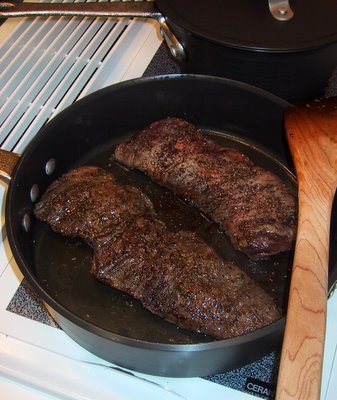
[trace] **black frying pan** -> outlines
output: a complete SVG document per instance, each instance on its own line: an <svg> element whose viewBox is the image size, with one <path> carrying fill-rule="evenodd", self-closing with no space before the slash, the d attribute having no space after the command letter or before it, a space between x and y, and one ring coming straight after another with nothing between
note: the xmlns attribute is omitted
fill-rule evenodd
<svg viewBox="0 0 337 400"><path fill-rule="evenodd" d="M11 248L20 269L28 282L41 297L60 326L78 343L95 354L121 366L146 373L181 377L206 375L232 369L257 359L278 347L283 337L284 318L264 328L238 338L221 340L179 329L144 310L137 301L98 282L90 276L91 250L82 241L64 238L52 232L46 225L34 220L32 211L35 202L51 182L72 167L85 164L95 164L108 169L124 182L142 187L154 200L163 217L175 229L177 224L196 231L227 257L235 258L264 288L272 294L285 313L288 284L287 278L293 255L285 253L267 262L255 264L231 249L224 235L220 234L214 225L166 191L158 187L138 172L131 173L110 161L110 156L115 144L155 120L168 116L180 116L194 123L222 143L240 148L261 164L272 169L297 190L291 172L292 168L283 130L283 115L288 103L255 87L221 78L187 75L172 75L128 81L99 91L77 102L56 117L41 130L30 144L14 168L6 200L6 227Z"/></svg>

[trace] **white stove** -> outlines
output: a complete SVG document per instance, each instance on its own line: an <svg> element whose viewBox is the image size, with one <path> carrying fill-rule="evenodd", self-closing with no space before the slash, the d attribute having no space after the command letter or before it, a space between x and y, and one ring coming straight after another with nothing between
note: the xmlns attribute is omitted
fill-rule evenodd
<svg viewBox="0 0 337 400"><path fill-rule="evenodd" d="M0 136L2 148L19 153L23 152L27 144L42 126L62 109L82 97L100 88L120 81L142 76L162 42L157 26L150 21L74 18L38 18L9 19L0 28ZM12 256L7 240L3 213L7 186L1 183L0 194L2 207L0 257L0 388L1 398L6 400L75 399L125 400L134 399L178 399L203 400L207 397L211 399L254 399L258 396L268 398L268 389L258 384L243 385L243 390L230 383L243 371L233 371L227 374L225 384L223 379L185 378L166 378L151 376L120 369L86 351L66 335L53 321L39 300L23 282L23 278ZM335 400L337 383L337 294L329 298L326 344L321 398L325 400ZM256 378L254 371L269 362L250 367L244 378Z"/></svg>

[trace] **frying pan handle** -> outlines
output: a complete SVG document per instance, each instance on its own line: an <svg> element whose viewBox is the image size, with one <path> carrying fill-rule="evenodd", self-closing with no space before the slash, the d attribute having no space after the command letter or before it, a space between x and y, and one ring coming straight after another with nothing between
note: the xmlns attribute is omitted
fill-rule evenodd
<svg viewBox="0 0 337 400"><path fill-rule="evenodd" d="M0 179L5 180L7 183L11 179L14 169L18 162L20 158L19 154L0 149Z"/></svg>
<svg viewBox="0 0 337 400"><path fill-rule="evenodd" d="M65 16L72 17L76 16L89 17L107 17L142 18L150 18L156 20L160 26L161 33L166 42L173 57L180 62L186 58L185 51L182 45L171 31L168 26L165 18L155 5L154 2L114 1L115 2L63 3L31 3L27 2L23 3L0 2L0 18L8 18L34 16L44 17L53 16Z"/></svg>
<svg viewBox="0 0 337 400"><path fill-rule="evenodd" d="M151 18L158 19L162 14L155 7L152 2L142 2L128 1L124 2L120 1L110 2L62 3L35 3L31 2L17 3L8 1L8 2L0 2L0 18L24 17L31 16L47 16L67 16L72 17L76 16L89 17L121 17L132 18L136 17L141 18Z"/></svg>

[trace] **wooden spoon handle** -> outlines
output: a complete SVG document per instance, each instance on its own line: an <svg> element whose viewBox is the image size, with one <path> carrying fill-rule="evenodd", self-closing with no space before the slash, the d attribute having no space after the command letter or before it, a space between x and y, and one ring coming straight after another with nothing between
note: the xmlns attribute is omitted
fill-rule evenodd
<svg viewBox="0 0 337 400"><path fill-rule="evenodd" d="M276 396L276 400L293 399L319 399L324 346L327 298L328 274L329 236L332 204L337 180L337 109L332 113L321 115L321 110L315 111L295 108L288 113L285 122L288 140L297 173L299 188L299 207L298 228L288 306L285 334L283 344Z"/></svg>
<svg viewBox="0 0 337 400"><path fill-rule="evenodd" d="M324 344L326 316L327 281L328 249L328 235L320 221L322 214L329 216L327 204L318 203L311 195L311 188L301 186L300 192L302 200L299 201L300 207L308 209L300 213L297 242L293 266L285 333L283 344L277 390L277 399L319 399L320 395L321 374Z"/></svg>

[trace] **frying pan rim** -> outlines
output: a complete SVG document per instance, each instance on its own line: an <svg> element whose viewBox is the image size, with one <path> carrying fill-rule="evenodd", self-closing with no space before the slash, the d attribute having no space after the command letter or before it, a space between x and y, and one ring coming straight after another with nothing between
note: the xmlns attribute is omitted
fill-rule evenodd
<svg viewBox="0 0 337 400"><path fill-rule="evenodd" d="M177 344L154 342L122 336L97 326L77 316L55 300L39 283L30 269L17 241L14 227L12 222L10 206L12 203L13 194L16 182L27 159L30 159L30 155L43 139L44 133L49 130L62 119L65 114L72 113L83 104L94 100L109 93L113 95L120 90L135 85L146 85L150 82L159 82L163 80L188 80L218 83L222 83L223 87L230 86L237 87L242 90L252 92L269 100L284 109L289 107L290 103L273 94L249 84L225 78L206 75L190 74L167 74L155 76L136 78L114 84L94 92L77 101L63 110L42 128L28 145L19 160L14 170L8 187L6 200L5 215L7 235L11 249L18 266L28 283L47 305L67 320L91 333L98 334L102 337L129 346L179 352L180 351L196 351L228 347L249 342L254 338L263 338L275 330L281 329L284 324L285 316L269 325L264 327L237 337L190 344L187 343Z"/></svg>

